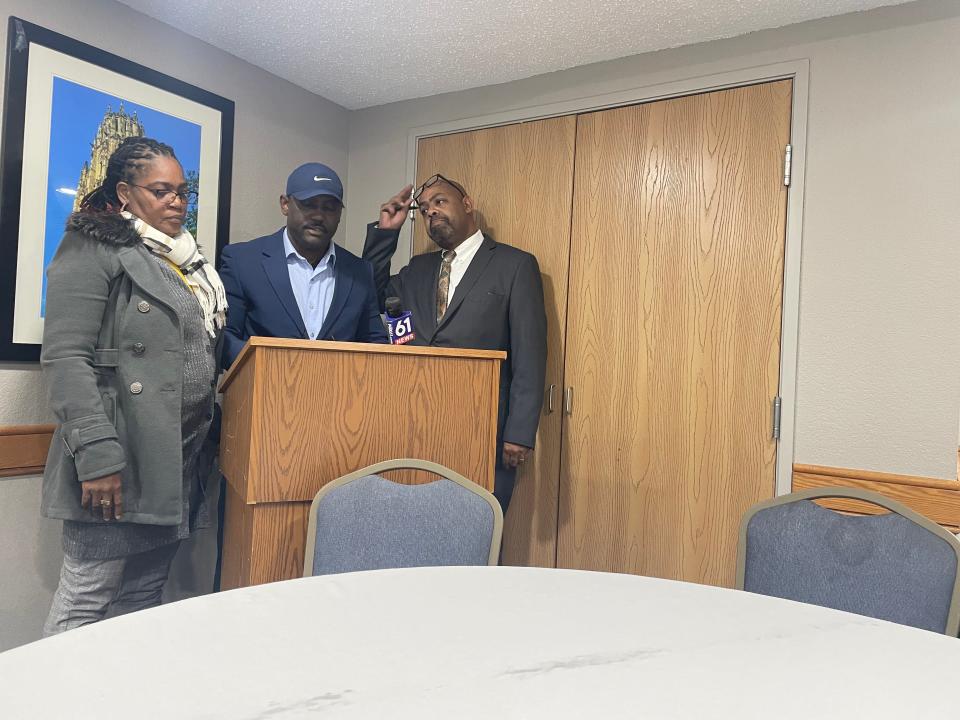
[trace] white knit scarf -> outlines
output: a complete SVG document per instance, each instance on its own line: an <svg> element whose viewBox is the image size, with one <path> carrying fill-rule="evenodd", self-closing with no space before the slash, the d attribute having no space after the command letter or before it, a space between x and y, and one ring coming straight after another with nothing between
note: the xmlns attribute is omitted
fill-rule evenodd
<svg viewBox="0 0 960 720"><path fill-rule="evenodd" d="M178 267L197 300L203 313L205 328L211 338L215 338L218 330L224 327L226 319L227 301L224 287L215 269L199 251L196 241L189 231L184 229L175 237L170 237L129 212L123 211L122 216L133 222L135 229L148 249L155 254L166 259Z"/></svg>

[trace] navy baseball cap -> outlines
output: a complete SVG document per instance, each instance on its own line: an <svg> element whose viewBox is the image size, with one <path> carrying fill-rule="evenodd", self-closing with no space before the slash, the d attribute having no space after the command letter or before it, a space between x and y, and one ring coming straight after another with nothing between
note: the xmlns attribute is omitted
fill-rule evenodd
<svg viewBox="0 0 960 720"><path fill-rule="evenodd" d="M286 186L286 195L301 201L322 195L333 196L342 203L343 199L343 185L337 173L327 166L320 163L307 163L298 167L289 175Z"/></svg>

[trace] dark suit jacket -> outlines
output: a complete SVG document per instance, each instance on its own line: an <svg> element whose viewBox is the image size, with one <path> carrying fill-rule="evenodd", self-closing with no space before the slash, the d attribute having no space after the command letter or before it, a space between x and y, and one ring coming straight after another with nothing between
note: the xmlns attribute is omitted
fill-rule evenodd
<svg viewBox="0 0 960 720"><path fill-rule="evenodd" d="M385 297L396 296L412 314L416 338L412 344L446 347L505 350L508 356L501 369L499 433L503 441L533 448L543 401L546 357L546 319L541 276L536 258L531 254L508 245L498 243L486 236L457 287L439 327L436 322L436 292L441 258L440 251L417 256L395 276L390 277L390 262L397 246L399 232L382 230L370 225L362 257L373 264L381 308Z"/></svg>
<svg viewBox="0 0 960 720"><path fill-rule="evenodd" d="M281 229L274 234L246 242L227 245L222 251L219 271L229 302L223 357L224 368L231 364L247 340L253 336L288 338L307 338L307 332L290 282ZM331 340L386 343L388 339L378 308L377 296L370 264L337 245L334 269L335 289L330 307L317 339Z"/></svg>

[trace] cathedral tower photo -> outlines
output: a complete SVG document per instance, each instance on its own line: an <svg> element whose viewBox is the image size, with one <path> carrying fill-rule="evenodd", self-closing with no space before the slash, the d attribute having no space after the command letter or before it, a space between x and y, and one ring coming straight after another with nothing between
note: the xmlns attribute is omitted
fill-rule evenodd
<svg viewBox="0 0 960 720"><path fill-rule="evenodd" d="M116 113L108 106L91 145L90 161L83 163L73 209L78 211L81 201L102 183L105 177L109 158L123 140L128 137L141 136L145 134L144 128L135 111L131 116L126 113L122 103Z"/></svg>

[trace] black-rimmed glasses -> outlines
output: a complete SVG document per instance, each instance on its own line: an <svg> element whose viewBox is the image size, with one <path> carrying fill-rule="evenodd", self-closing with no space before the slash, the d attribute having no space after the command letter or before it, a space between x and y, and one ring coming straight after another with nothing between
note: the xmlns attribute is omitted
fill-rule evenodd
<svg viewBox="0 0 960 720"><path fill-rule="evenodd" d="M438 173L427 179L412 195L413 201L410 207L411 211L419 208L419 199L424 191L440 182L444 182L459 192L462 197L466 197L465 191L461 185L455 181L449 179Z"/></svg>
<svg viewBox="0 0 960 720"><path fill-rule="evenodd" d="M175 197L179 198L184 204L189 205L195 204L198 198L198 193L195 191L178 191L166 188L158 189L152 188L131 183L129 185L150 191L160 203L172 204Z"/></svg>

